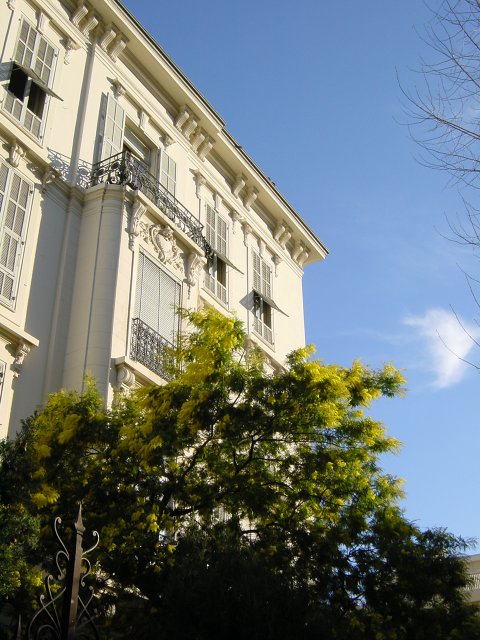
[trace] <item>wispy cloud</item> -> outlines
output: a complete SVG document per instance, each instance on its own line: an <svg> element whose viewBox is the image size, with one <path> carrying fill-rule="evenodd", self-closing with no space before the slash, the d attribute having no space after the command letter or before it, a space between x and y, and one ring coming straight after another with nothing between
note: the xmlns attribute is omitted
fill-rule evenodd
<svg viewBox="0 0 480 640"><path fill-rule="evenodd" d="M409 315L402 321L407 325L413 327L418 335L424 342L426 368L434 374L433 386L437 388L446 388L459 383L470 366L461 360L467 359L476 347L474 340L480 338L480 330L478 326L471 325L456 316L452 311L439 308L431 308L420 316Z"/></svg>

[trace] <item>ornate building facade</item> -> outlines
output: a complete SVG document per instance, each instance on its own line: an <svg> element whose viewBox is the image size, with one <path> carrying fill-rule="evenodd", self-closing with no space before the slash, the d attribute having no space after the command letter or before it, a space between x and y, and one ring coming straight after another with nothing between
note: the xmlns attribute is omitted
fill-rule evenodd
<svg viewBox="0 0 480 640"><path fill-rule="evenodd" d="M15 433L23 419L44 403L48 394L63 387L81 389L87 372L93 376L108 403L115 389L165 381L162 355L165 345L173 344L182 328L178 307L195 308L207 305L243 320L250 340L261 347L272 367L280 367L289 351L304 344L302 277L304 267L326 257L324 245L229 134L221 118L119 1L107 0L74 3L69 0L9 0L0 4L0 373L0 436Z"/></svg>

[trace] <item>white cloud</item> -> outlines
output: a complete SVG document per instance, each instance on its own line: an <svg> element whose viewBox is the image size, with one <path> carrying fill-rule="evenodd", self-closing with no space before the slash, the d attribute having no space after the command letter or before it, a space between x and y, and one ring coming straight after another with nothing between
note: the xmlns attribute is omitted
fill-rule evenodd
<svg viewBox="0 0 480 640"><path fill-rule="evenodd" d="M452 311L439 308L433 308L426 311L423 316L409 316L403 319L404 324L415 328L418 336L424 340L427 361L426 366L435 376L433 384L436 388L445 388L459 383L470 366L460 359L468 359L470 354L477 347L472 339L480 339L480 330L478 326L472 326L457 318Z"/></svg>

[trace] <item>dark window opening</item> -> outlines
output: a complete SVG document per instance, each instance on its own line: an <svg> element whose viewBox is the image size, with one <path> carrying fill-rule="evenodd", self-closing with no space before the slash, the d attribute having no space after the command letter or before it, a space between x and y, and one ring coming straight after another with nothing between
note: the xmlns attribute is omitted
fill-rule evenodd
<svg viewBox="0 0 480 640"><path fill-rule="evenodd" d="M9 84L7 88L17 99L23 101L25 96L28 77L22 69L15 64L13 66Z"/></svg>
<svg viewBox="0 0 480 640"><path fill-rule="evenodd" d="M32 81L30 88L27 106L30 111L35 114L38 118L42 119L45 105L46 93L36 84Z"/></svg>

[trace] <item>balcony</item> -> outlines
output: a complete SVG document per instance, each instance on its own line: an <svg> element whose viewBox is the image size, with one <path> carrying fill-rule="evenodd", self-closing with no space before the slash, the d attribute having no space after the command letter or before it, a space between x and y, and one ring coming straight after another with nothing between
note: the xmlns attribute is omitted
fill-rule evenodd
<svg viewBox="0 0 480 640"><path fill-rule="evenodd" d="M183 232L204 251L208 257L213 251L203 235L203 225L158 181L156 177L149 172L144 164L128 151L124 151L93 165L89 187L103 183L122 185L127 185L136 190L140 191L153 203Z"/></svg>
<svg viewBox="0 0 480 640"><path fill-rule="evenodd" d="M132 328L130 350L130 355L131 359L142 364L168 382L172 377L170 370L172 363L172 354L173 344L159 334L138 318L132 319Z"/></svg>

